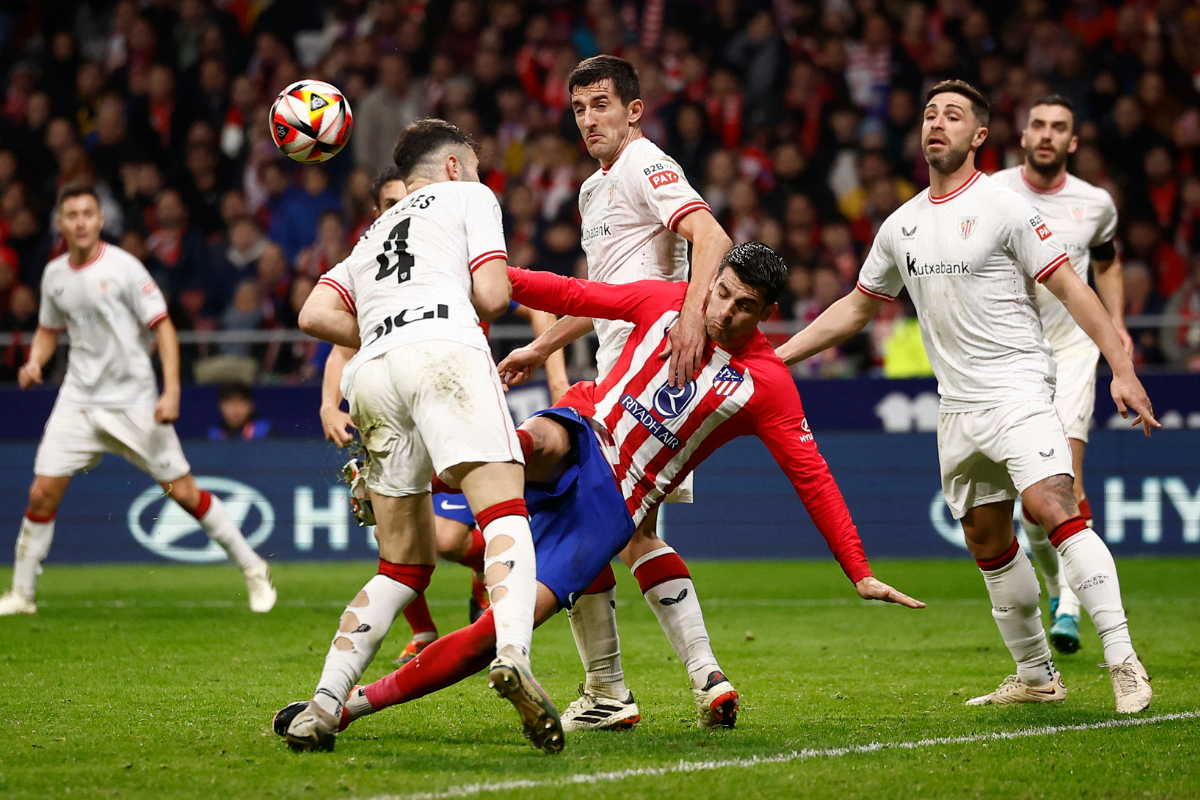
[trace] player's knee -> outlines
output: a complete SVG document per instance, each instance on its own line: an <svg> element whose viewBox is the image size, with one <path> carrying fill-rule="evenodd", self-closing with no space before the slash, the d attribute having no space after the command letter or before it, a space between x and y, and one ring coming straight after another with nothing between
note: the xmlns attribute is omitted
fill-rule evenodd
<svg viewBox="0 0 1200 800"><path fill-rule="evenodd" d="M168 484L163 484L164 491L176 502L190 513L196 510L200 501L200 491L193 480L181 480Z"/></svg>
<svg viewBox="0 0 1200 800"><path fill-rule="evenodd" d="M57 510L61 497L61 492L39 480L35 480L29 491L29 499L28 508L31 513L40 517L52 516Z"/></svg>

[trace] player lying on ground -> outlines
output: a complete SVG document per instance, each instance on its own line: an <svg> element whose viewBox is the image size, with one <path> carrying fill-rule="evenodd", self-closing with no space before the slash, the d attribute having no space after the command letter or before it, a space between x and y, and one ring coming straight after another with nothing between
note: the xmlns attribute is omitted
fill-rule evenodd
<svg viewBox="0 0 1200 800"><path fill-rule="evenodd" d="M198 520L208 536L219 544L244 574L251 610L267 613L277 600L267 563L253 551L219 499L196 485L172 424L178 418L180 398L178 336L168 316L165 298L141 262L130 254L99 239L104 220L94 188L78 185L60 190L55 219L69 250L48 264L42 278L40 321L28 358L17 376L22 390L43 382L42 368L52 357L64 329L70 336L67 373L36 454L29 503L17 540L12 590L0 597L0 615L36 614L35 587L53 538L56 512L75 473L95 466L106 452L117 454L154 478L171 498ZM142 337L151 330L156 336L163 375L163 391L159 396L150 356Z"/></svg>
<svg viewBox="0 0 1200 800"><path fill-rule="evenodd" d="M476 621L489 602L483 574L485 543L468 505L461 497L434 492L433 501L438 558L465 565L472 573L471 592L468 608L470 622ZM325 362L320 410L320 416L325 437L340 447L346 447L353 439L353 423L347 412L342 410L343 397L340 387L344 366L356 351L335 345ZM423 591L404 608L403 613L412 631L412 638L397 657L397 666L406 663L439 635ZM404 198L407 191L397 168L393 166L379 174L375 182L376 217ZM559 353L546 363L546 374L552 402L556 402L569 387L563 355ZM509 311L532 325L535 335L540 335L557 320L553 315L532 310L514 303ZM486 334L489 324L481 322Z"/></svg>
<svg viewBox="0 0 1200 800"><path fill-rule="evenodd" d="M923 604L873 578L850 514L807 425L794 382L756 326L773 315L787 272L781 258L763 244L734 247L712 282L705 315L706 340L699 373L685 399L669 386L670 366L658 357L670 326L678 319L687 284L647 281L619 286L567 279L549 273L509 270L516 300L552 313L627 320L635 326L611 374L599 384L577 383L557 407L525 421L519 432L527 459L527 505L531 512L538 566L537 625L573 604L584 592L613 583L610 561L628 542L637 523L698 464L727 441L742 435L759 435L793 484L805 507L860 596L921 608ZM361 716L435 692L473 675L486 665L496 635L490 612L474 624L439 639L401 669L369 686L356 688L344 706L341 728ZM634 574L657 596L685 602L694 591L689 578L678 573L673 552L645 561ZM717 724L732 724L737 708L716 696L705 709ZM281 735L303 704L295 702L279 712L274 727ZM717 667L706 642L688 669Z"/></svg>
<svg viewBox="0 0 1200 800"><path fill-rule="evenodd" d="M1012 509L1016 497L1049 534L1061 557L1066 580L1092 618L1102 642L1119 713L1132 713L1148 708L1153 691L1132 645L1113 559L1103 541L1088 528L1073 491L1071 446L1053 404L1054 367L1035 302L1035 286L1041 282L1065 307L1073 320L1097 345L1114 371L1110 392L1122 417L1131 409L1147 434L1157 425L1151 405L1103 305L1071 267L1068 256L1039 213L1012 190L974 170L974 155L987 136L988 102L975 88L961 81L946 81L929 90L922 129L922 145L932 184L884 221L861 271L857 287L778 350L789 365L829 348L861 330L887 302L907 288L914 304L941 395L938 443L943 492L954 517L962 521L968 547L982 572L993 607L993 616L1018 669L995 692L967 701L972 704L1063 701L1067 692L1054 665L1040 616L1038 577L1013 535Z"/></svg>
<svg viewBox="0 0 1200 800"><path fill-rule="evenodd" d="M478 157L468 136L442 120L421 120L405 128L395 144L395 161L409 194L375 221L347 258L323 277L300 313L300 328L319 339L359 350L345 367L341 389L369 457L365 480L376 519L380 569L347 608L332 642L312 701L292 720L286 732L289 746L296 750L331 749L345 699L375 655L397 614L428 586L437 551L430 491L431 471L464 492L486 542L485 573L498 635L488 683L519 710L527 738L550 753L561 751L563 739L556 709L532 677L529 659L536 591L533 542L525 510L523 458L480 319L493 320L509 308L510 290L500 208L492 191L478 182Z"/></svg>
<svg viewBox="0 0 1200 800"><path fill-rule="evenodd" d="M669 332L661 357L668 359L673 387L683 387L698 372L705 342L704 304L719 262L733 244L699 193L688 182L683 168L641 133L640 122L644 109L637 72L629 61L606 54L582 60L567 80L572 113L586 150L601 166L580 187L581 239L590 280L621 284L642 280L689 282L679 321ZM565 730L623 727L641 715L623 679L616 619L615 588L580 598L569 615L572 632L587 671L581 696L561 714ZM523 354L541 359L594 328L599 342L596 360L600 380L613 368L632 327L626 321L567 317L537 339L537 346L511 355L502 364L516 365ZM694 646L703 648L709 634L690 609L660 604L645 596L683 664ZM631 570L650 558L669 555L676 571L686 575L686 566L657 535L657 507L645 515L621 559ZM688 677L693 691L737 697L732 684L722 676L719 686L710 685L709 672L695 672ZM690 475L663 502L693 502L692 480Z"/></svg>
<svg viewBox="0 0 1200 800"><path fill-rule="evenodd" d="M1078 145L1071 101L1061 95L1051 95L1034 102L1020 141L1025 155L1024 165L996 173L993 178L1014 190L1035 208L1063 242L1077 274L1087 284L1090 267L1094 267L1095 289L1128 355L1133 356L1133 343L1124 324L1124 297L1122 267L1113 242L1118 223L1116 206L1107 191L1067 173L1067 161ZM1043 284L1038 284L1036 299L1046 339L1054 354L1056 364L1054 406L1064 424L1070 445L1075 475L1073 489L1082 515L1091 527L1092 516L1083 481L1083 460L1094 410L1099 349L1073 319L1065 307ZM1080 602L1066 581L1057 552L1046 530L1023 510L1022 521L1035 562L1043 574L1050 599L1051 619L1050 642L1060 653L1072 653L1080 648L1079 630Z"/></svg>

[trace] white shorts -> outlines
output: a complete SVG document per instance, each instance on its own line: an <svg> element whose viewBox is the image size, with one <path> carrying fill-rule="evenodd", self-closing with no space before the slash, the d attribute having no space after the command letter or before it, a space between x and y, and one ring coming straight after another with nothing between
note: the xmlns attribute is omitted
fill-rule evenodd
<svg viewBox="0 0 1200 800"><path fill-rule="evenodd" d="M1056 389L1054 405L1066 429L1069 438L1087 442L1094 414L1099 353L1098 349L1094 347L1075 347L1062 355L1056 354Z"/></svg>
<svg viewBox="0 0 1200 800"><path fill-rule="evenodd" d="M490 353L451 341L433 340L396 347L359 366L351 382L350 415L372 460L366 476L367 487L380 495L398 497L429 492L432 472L442 475L449 469L462 463L524 463L520 444L505 401L498 373Z"/></svg>
<svg viewBox="0 0 1200 800"><path fill-rule="evenodd" d="M66 477L97 465L105 453L112 453L125 459L160 483L179 479L191 471L173 425L156 423L153 406L126 408L91 408L57 402L48 420L35 459L34 474L50 477Z"/></svg>
<svg viewBox="0 0 1200 800"><path fill-rule="evenodd" d="M940 414L937 437L943 493L954 518L961 519L970 508L1001 501L1016 499L1026 488L1048 477L1060 474L1074 476L1071 451L1065 430L1052 404L1045 401L1028 401L975 411Z"/></svg>

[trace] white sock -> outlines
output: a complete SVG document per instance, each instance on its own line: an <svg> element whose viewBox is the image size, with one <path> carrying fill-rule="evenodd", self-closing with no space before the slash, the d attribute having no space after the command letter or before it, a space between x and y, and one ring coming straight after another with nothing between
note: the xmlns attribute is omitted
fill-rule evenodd
<svg viewBox="0 0 1200 800"><path fill-rule="evenodd" d="M1022 515L1021 522L1022 527L1028 539L1033 560L1044 581L1048 596L1052 599L1060 597L1060 564L1057 550L1049 540L1049 536L1045 529Z"/></svg>
<svg viewBox="0 0 1200 800"><path fill-rule="evenodd" d="M1103 644L1105 661L1110 664L1119 664L1135 654L1132 644L1123 607L1115 563L1106 545L1092 530L1086 529L1070 536L1059 547L1065 577L1091 618Z"/></svg>
<svg viewBox="0 0 1200 800"><path fill-rule="evenodd" d="M615 613L615 587L596 594L586 594L578 598L572 609L568 611L568 617L579 655L586 669L585 688L599 695L624 701L628 696L620 656L620 646Z"/></svg>
<svg viewBox="0 0 1200 800"><path fill-rule="evenodd" d="M226 552L230 559L243 571L258 564L261 560L249 545L241 531L233 521L221 500L216 495L208 494L210 506L203 516L197 518L211 540L217 542Z"/></svg>
<svg viewBox="0 0 1200 800"><path fill-rule="evenodd" d="M416 595L417 591L403 583L378 573L367 583L345 611L326 657L324 666L313 700L326 711L336 717L340 717L343 703L372 660L395 618Z"/></svg>
<svg viewBox="0 0 1200 800"><path fill-rule="evenodd" d="M1044 685L1052 679L1055 669L1040 614L1040 590L1036 573L1022 549L1017 546L1015 556L1006 564L996 569L988 570L981 569L993 608L992 613L1005 643L1016 663L1018 678L1032 686Z"/></svg>
<svg viewBox="0 0 1200 800"><path fill-rule="evenodd" d="M536 561L529 521L523 514L510 514L493 519L480 529L486 543L485 556L485 575L500 573L504 577L487 581L496 630L496 649L498 654L507 647L514 647L528 658L530 652L537 592ZM512 541L512 545L493 553L492 543L499 536L508 536ZM502 568L493 572L494 565Z"/></svg>
<svg viewBox="0 0 1200 800"><path fill-rule="evenodd" d="M720 669L713 653L694 585L685 564L672 547L656 549L633 564L633 573L643 590L643 594L687 671L693 688L704 688L710 673Z"/></svg>
<svg viewBox="0 0 1200 800"><path fill-rule="evenodd" d="M37 581L43 570L42 563L48 555L53 537L55 524L54 518L44 522L36 522L24 515L16 542L12 588L14 593L32 599L35 595Z"/></svg>

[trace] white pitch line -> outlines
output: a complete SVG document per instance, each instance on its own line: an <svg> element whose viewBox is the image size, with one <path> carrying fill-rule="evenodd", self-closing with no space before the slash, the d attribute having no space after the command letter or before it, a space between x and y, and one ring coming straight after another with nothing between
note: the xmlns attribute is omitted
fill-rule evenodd
<svg viewBox="0 0 1200 800"><path fill-rule="evenodd" d="M833 748L799 750L767 756L707 761L681 761L670 766L631 769L608 772L580 773L561 778L478 783L461 785L440 792L376 796L370 800L439 800L476 796L484 793L559 786L563 787L611 782L634 778L729 769L740 769L821 758L834 758L848 755L867 754L887 750L911 750L923 748L1048 736L1063 733L1134 727L1180 720L1200 719L1200 711L1187 711L1140 718L1117 719L1094 723L1035 727L1017 730L897 742L877 742Z"/></svg>

